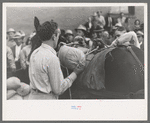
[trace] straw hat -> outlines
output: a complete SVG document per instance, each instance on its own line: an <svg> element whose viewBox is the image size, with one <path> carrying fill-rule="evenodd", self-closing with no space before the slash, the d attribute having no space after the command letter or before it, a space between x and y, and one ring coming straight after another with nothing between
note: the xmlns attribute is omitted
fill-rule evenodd
<svg viewBox="0 0 150 123"><path fill-rule="evenodd" d="M114 25L112 29L115 30L119 27L122 27L122 24L120 23L116 23L115 26Z"/></svg>
<svg viewBox="0 0 150 123"><path fill-rule="evenodd" d="M144 36L144 33L142 31L138 31L136 32L137 36Z"/></svg>
<svg viewBox="0 0 150 123"><path fill-rule="evenodd" d="M74 39L74 41L84 40L82 36L76 36Z"/></svg>
<svg viewBox="0 0 150 123"><path fill-rule="evenodd" d="M80 30L82 30L86 32L86 27L82 25L79 25L78 28L75 29L75 31Z"/></svg>
<svg viewBox="0 0 150 123"><path fill-rule="evenodd" d="M15 30L13 28L9 28L7 32L7 34L10 32L14 32L15 34Z"/></svg>
<svg viewBox="0 0 150 123"><path fill-rule="evenodd" d="M73 32L70 30L66 30L65 35L69 35L67 34L72 35L73 35Z"/></svg>
<svg viewBox="0 0 150 123"><path fill-rule="evenodd" d="M17 32L16 32L13 38L13 39L17 39L22 38L22 37L21 33Z"/></svg>
<svg viewBox="0 0 150 123"><path fill-rule="evenodd" d="M101 26L97 25L96 29L93 30L93 32L100 32L104 31L104 28Z"/></svg>
<svg viewBox="0 0 150 123"><path fill-rule="evenodd" d="M21 37L25 37L25 33L21 30L19 31L18 32L23 36Z"/></svg>

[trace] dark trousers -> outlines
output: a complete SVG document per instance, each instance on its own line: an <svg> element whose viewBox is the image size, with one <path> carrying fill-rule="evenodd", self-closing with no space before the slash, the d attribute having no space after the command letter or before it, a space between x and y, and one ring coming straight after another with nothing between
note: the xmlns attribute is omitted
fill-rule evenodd
<svg viewBox="0 0 150 123"><path fill-rule="evenodd" d="M15 62L16 66L16 71L17 72L13 73L13 77L14 76L20 79L22 83L23 82L27 84L29 84L30 83L28 71L28 65L27 67L24 71L24 69L21 69L20 61L16 61L18 62Z"/></svg>
<svg viewBox="0 0 150 123"><path fill-rule="evenodd" d="M7 79L13 76L12 70L9 68L7 68Z"/></svg>

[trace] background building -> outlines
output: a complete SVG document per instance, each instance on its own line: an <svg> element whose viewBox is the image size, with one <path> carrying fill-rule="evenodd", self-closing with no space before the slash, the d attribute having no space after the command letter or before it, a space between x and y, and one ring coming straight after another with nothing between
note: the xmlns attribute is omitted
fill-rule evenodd
<svg viewBox="0 0 150 123"><path fill-rule="evenodd" d="M129 6L131 7L125 6L109 6L105 7L7 7L7 29L9 28L13 28L16 30L23 30L27 35L31 33L34 29L34 16L37 16L42 24L44 21L50 20L52 19L58 23L61 29L70 29L74 31L74 30L79 24L83 24L87 21L88 17L93 15L94 12L98 11L102 11L103 16L106 16L107 13L110 12L112 17L116 18L118 17L120 12L124 12L126 17L131 17L130 24L133 25L135 20L135 19L139 19L143 24L144 20L144 7L142 6Z"/></svg>

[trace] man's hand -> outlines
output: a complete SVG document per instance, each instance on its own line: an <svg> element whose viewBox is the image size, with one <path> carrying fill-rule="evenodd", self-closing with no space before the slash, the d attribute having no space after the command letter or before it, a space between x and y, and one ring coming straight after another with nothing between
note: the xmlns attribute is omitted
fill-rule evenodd
<svg viewBox="0 0 150 123"><path fill-rule="evenodd" d="M85 66L85 62L81 62L83 63L79 63L74 70L74 71L76 74L77 76L79 74L84 70Z"/></svg>

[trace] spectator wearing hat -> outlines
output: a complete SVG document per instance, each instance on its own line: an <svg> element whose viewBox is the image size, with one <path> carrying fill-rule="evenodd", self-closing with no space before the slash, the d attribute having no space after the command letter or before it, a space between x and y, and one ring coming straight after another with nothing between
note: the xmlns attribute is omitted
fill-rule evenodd
<svg viewBox="0 0 150 123"><path fill-rule="evenodd" d="M30 82L31 92L29 96L29 100L33 100L37 99L42 100L58 99L59 95L60 95L66 91L72 84L77 77L78 74L83 71L85 65L81 63L79 63L78 67L76 67L73 71L68 77L64 79L61 69L60 62L56 52L54 49L56 48L58 41L60 33L60 29L58 27L57 23L53 21L47 21L42 24L41 25L37 17L35 17L34 22L34 23L36 30L38 36L42 42L41 46L33 51L30 58L29 69L29 74Z"/></svg>
<svg viewBox="0 0 150 123"><path fill-rule="evenodd" d="M141 24L139 19L137 19L134 21L134 25L133 29L136 33L138 30L141 30Z"/></svg>
<svg viewBox="0 0 150 123"><path fill-rule="evenodd" d="M96 34L96 38L94 40L93 38L94 46L92 47L96 48L98 46L101 48L103 48L106 43L107 45L106 37L109 38L106 36L107 35L103 33L107 31L104 31L104 28L98 25L97 26L95 30L93 30L93 34L94 32ZM105 43L105 41L106 41L106 42Z"/></svg>
<svg viewBox="0 0 150 123"><path fill-rule="evenodd" d="M7 50L7 55L6 53L7 59L7 78L11 77L13 74L11 73L16 71L16 67L13 55L12 51L10 47L6 46Z"/></svg>
<svg viewBox="0 0 150 123"><path fill-rule="evenodd" d="M8 47L12 47L16 45L15 40L14 42L13 38L15 34L15 30L13 28L9 28L7 32L7 45Z"/></svg>
<svg viewBox="0 0 150 123"><path fill-rule="evenodd" d="M140 44L140 48L144 51L144 33L143 32L139 30L139 31L136 32L139 43Z"/></svg>
<svg viewBox="0 0 150 123"><path fill-rule="evenodd" d="M121 12L120 15L121 16L117 18L117 23L119 23L123 26L124 26L126 18L127 17L125 17L123 12Z"/></svg>
<svg viewBox="0 0 150 123"><path fill-rule="evenodd" d="M66 30L65 33L66 42L67 44L73 42L74 36L72 30Z"/></svg>
<svg viewBox="0 0 150 123"><path fill-rule="evenodd" d="M104 29L108 31L110 35L111 34L112 36L112 29L115 24L114 18L111 17L109 12L108 14L107 12L107 16L105 18L106 24L104 28Z"/></svg>
<svg viewBox="0 0 150 123"><path fill-rule="evenodd" d="M24 46L22 43L22 35L18 32L16 32L13 38L16 43L16 45L12 47L11 47L15 61L16 67L16 69L20 69L21 68L20 61L20 53L22 49Z"/></svg>
<svg viewBox="0 0 150 123"><path fill-rule="evenodd" d="M79 25L78 28L75 29L75 30L77 34L77 36L81 36L83 38L86 45L84 47L88 48L90 52L91 49L92 51L93 43L90 38L88 38L84 35L86 35L86 27L82 25Z"/></svg>
<svg viewBox="0 0 150 123"><path fill-rule="evenodd" d="M105 30L103 33L103 42L104 40L105 44L110 45L111 43L110 36L108 32L108 31Z"/></svg>
<svg viewBox="0 0 150 123"><path fill-rule="evenodd" d="M112 27L112 35L111 33L112 37L116 38L115 37L115 31L120 27L122 27L122 24L120 23L116 23L115 26Z"/></svg>
<svg viewBox="0 0 150 123"><path fill-rule="evenodd" d="M22 44L25 45L26 43L24 39L25 39L25 35L24 31L20 30L21 31L17 31L21 34L22 38Z"/></svg>
<svg viewBox="0 0 150 123"><path fill-rule="evenodd" d="M97 34L97 38L102 38L103 36L104 28L102 26L98 25L95 30L92 31Z"/></svg>
<svg viewBox="0 0 150 123"><path fill-rule="evenodd" d="M97 11L97 16L98 22L101 27L104 27L106 23L105 20L104 16L102 16L102 11Z"/></svg>

